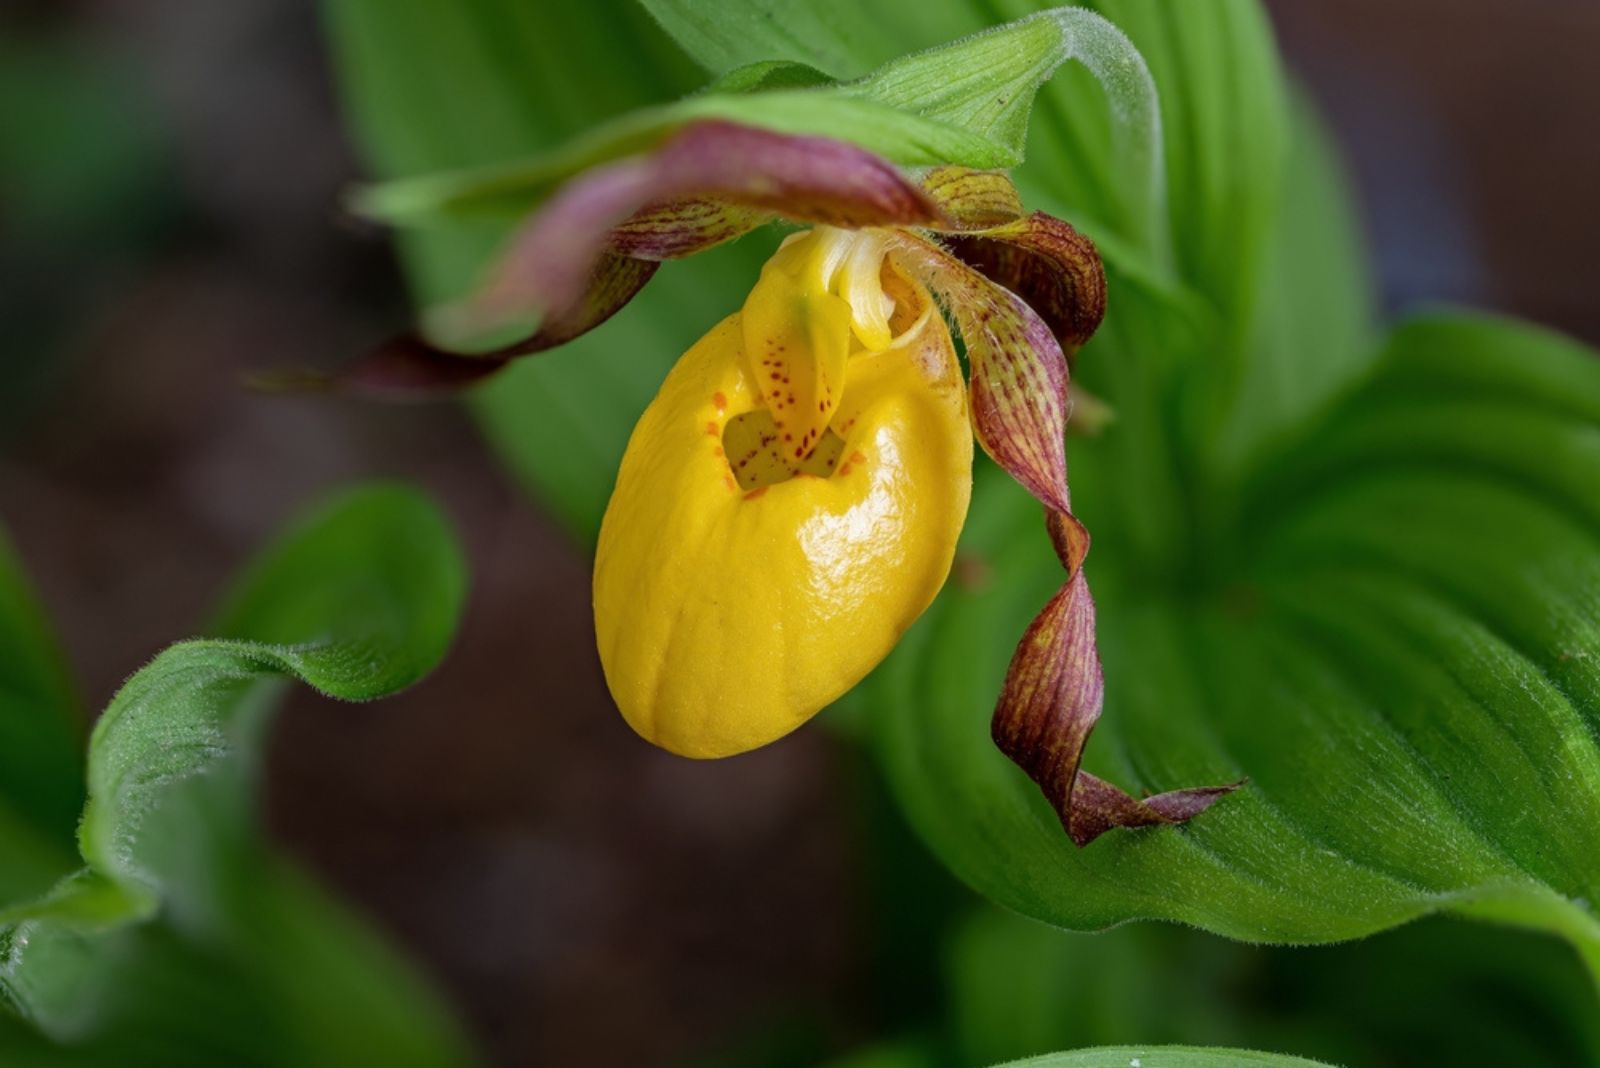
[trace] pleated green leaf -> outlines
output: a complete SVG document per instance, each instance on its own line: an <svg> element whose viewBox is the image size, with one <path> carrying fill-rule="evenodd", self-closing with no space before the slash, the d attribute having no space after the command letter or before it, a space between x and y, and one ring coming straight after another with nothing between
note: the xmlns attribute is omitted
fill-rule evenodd
<svg viewBox="0 0 1600 1068"><path fill-rule="evenodd" d="M1110 837L1085 851L1072 848L1030 784L986 745L988 708L1009 654L984 636L1018 629L1052 572L1030 507L992 479L980 484L965 549L992 574L982 588L951 591L923 618L881 679L881 751L911 816L954 870L992 898L1065 926L1091 930L1134 917L1166 917L1253 941L1319 941L1359 936L1435 910L1455 910L1563 932L1600 965L1600 924L1592 910L1600 878L1600 505L1600 361L1578 345L1514 324L1449 316L1412 323L1397 333L1368 379L1222 503L1229 525L1180 573L1145 582L1101 537L1101 641L1107 669L1108 711L1088 753L1090 770L1139 789L1248 776L1250 785L1184 830ZM1080 448L1079 468L1092 467L1098 453Z"/></svg>
<svg viewBox="0 0 1600 1068"><path fill-rule="evenodd" d="M1184 278L1230 308L1247 302L1278 206L1290 130L1282 74L1265 16L1254 0L1210 0L1204 4L1152 3L1142 0L1095 0L1077 8L1100 13L1130 38L1162 90L1160 107L1172 230ZM700 62L713 72L764 58L805 62L839 78L855 78L901 55L1055 8L1037 0L1004 0L982 4L966 0L883 0L866 6L834 0L798 5L691 0L641 0L667 31ZM1145 196L1136 161L1117 142L1130 136L1125 112L1089 70L1068 64L1042 90L1027 145L1028 166L1020 176L1030 203L1083 223L1096 238L1149 243L1165 236L1143 219ZM1122 251L1112 242L1108 257Z"/></svg>
<svg viewBox="0 0 1600 1068"><path fill-rule="evenodd" d="M464 569L453 535L433 504L407 488L376 486L349 492L306 520L247 573L208 637L172 645L125 683L95 726L88 753L88 802L78 834L85 868L37 900L0 909L0 1004L8 1004L50 1039L79 1046L116 1046L125 1040L152 1044L142 1063L349 1064L373 1057L389 1065L454 1065L467 1060L451 1026L415 977L374 938L258 843L253 808L264 729L277 699L291 679L343 700L371 700L410 685L439 662L453 635L464 594Z"/></svg>

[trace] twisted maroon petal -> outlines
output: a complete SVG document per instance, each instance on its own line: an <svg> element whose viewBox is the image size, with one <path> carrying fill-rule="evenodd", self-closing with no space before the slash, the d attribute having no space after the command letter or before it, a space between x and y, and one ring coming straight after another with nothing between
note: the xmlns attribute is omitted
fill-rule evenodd
<svg viewBox="0 0 1600 1068"><path fill-rule="evenodd" d="M997 746L1035 781L1054 808L1073 843L1084 847L1107 830L1183 823L1241 784L1178 790L1141 800L1080 769L1083 750L1103 708L1104 684L1095 635L1095 608L1085 575L1078 569L1028 628L1013 657L991 725L992 736Z"/></svg>
<svg viewBox="0 0 1600 1068"><path fill-rule="evenodd" d="M1026 301L943 248L912 235L896 236L893 253L939 295L952 314L967 348L970 370L970 403L975 434L986 452L1045 507L1047 534L1068 578L1030 625L1013 655L990 727L995 744L1039 785L1074 842L1083 847L1108 829L1185 822L1237 785L1177 791L1141 801L1080 769L1083 751L1103 708L1104 682L1096 644L1094 604L1081 566L1090 546L1088 531L1071 513L1064 448L1069 370L1057 333ZM996 259L1002 276L1035 283L1032 289L1060 302L1054 313L1074 346L1087 338L1103 313L1104 289L1096 250L1056 220L1039 224L1031 217L983 233L999 247L1022 249L1011 259ZM1033 276L1069 266L1077 275L1049 286ZM1068 306L1080 296L1089 307Z"/></svg>
<svg viewBox="0 0 1600 1068"><path fill-rule="evenodd" d="M276 392L336 391L389 401L422 401L446 396L474 386L503 369L514 358L552 348L581 335L609 318L639 291L659 267L656 262L605 253L590 267L591 278L578 300L543 321L533 334L512 344L473 354L456 353L437 346L415 332L397 336L330 373L302 372L257 375L252 381L256 387Z"/></svg>

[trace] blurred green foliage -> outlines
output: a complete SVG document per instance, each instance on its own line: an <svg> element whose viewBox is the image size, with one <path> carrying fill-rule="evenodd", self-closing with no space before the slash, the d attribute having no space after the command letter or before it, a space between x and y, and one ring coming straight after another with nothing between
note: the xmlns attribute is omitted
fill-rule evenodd
<svg viewBox="0 0 1600 1068"><path fill-rule="evenodd" d="M0 247L0 271L7 283L0 291L0 315L6 323L8 343L0 355L5 387L0 393L0 438L43 390L65 373L66 361L39 358L39 353L59 351L81 325L80 293L105 289L176 215L175 169L164 132L141 84L110 49L48 33L8 28L0 41L0 204L4 204L6 240Z"/></svg>
<svg viewBox="0 0 1600 1068"><path fill-rule="evenodd" d="M0 899L0 1002L20 1019L0 1018L0 1063L202 1065L349 1065L375 1058L384 1064L430 1066L468 1063L464 1043L420 980L368 931L262 844L253 811L264 727L286 679L298 679L332 696L364 701L407 686L433 667L449 647L464 596L465 572L451 532L431 502L404 488L376 486L349 492L305 520L246 573L208 637L172 645L126 682L97 724L88 749L88 799L78 838L85 866L44 893L38 885L6 885ZM82 795L77 762L61 758L59 662L12 560L0 557L0 624L11 638L0 671L0 722L14 739L51 739L37 763L0 763L0 803L26 815L47 776L51 794ZM72 823L52 816L20 838L0 823L0 855L26 860L35 837L54 846L55 875L66 875L72 851Z"/></svg>

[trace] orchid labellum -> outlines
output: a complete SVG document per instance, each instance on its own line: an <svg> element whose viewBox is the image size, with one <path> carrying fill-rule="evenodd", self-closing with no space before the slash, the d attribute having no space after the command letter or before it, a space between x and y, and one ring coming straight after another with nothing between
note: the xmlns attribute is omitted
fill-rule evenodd
<svg viewBox="0 0 1600 1068"><path fill-rule="evenodd" d="M571 181L522 227L484 289L452 318L486 327L534 313L539 325L522 341L483 355L455 356L414 337L393 343L345 371L346 384L382 392L425 392L475 381L516 357L556 346L603 322L646 283L661 261L691 255L774 220L803 224L767 263L742 306L685 352L634 429L600 533L593 584L598 646L609 688L628 723L644 738L684 756L721 758L785 736L855 685L886 656L945 583L969 503L973 439L1041 504L1066 581L1025 633L1012 660L992 723L995 742L1039 784L1080 846L1110 828L1183 822L1232 787L1180 790L1138 800L1078 768L1103 700L1092 600L1081 567L1090 539L1071 511L1063 444L1069 412L1068 359L1100 324L1106 293L1095 247L1060 219L1025 211L1004 175L946 167L912 178L854 145L710 121L683 127L649 154L595 169ZM948 317L964 345L970 372L964 384Z"/></svg>

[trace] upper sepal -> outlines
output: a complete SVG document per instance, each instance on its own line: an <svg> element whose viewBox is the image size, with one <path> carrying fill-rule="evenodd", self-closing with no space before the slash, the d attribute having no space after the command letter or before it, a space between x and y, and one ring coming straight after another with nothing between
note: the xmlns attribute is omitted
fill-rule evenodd
<svg viewBox="0 0 1600 1068"><path fill-rule="evenodd" d="M857 146L826 138L791 135L712 119L684 126L650 153L595 168L568 182L516 232L476 295L429 316L431 340L411 337L387 344L325 380L329 384L371 392L394 394L391 384L403 382L405 395L447 392L483 378L514 357L544 350L575 338L613 315L645 284L658 261L691 255L732 239L776 218L846 227L941 225L949 220L933 198L890 163ZM470 356L453 355L476 340L519 323L527 324L525 337Z"/></svg>
<svg viewBox="0 0 1600 1068"><path fill-rule="evenodd" d="M855 146L823 138L792 136L721 121L706 121L685 126L652 153L597 168L568 183L515 236L481 292L464 308L463 319L488 331L510 317L531 311L551 317L582 298L589 267L607 249L652 260L694 253L738 235L772 217L847 227L927 224L940 218L930 199L891 164ZM706 210L707 203L738 210Z"/></svg>

